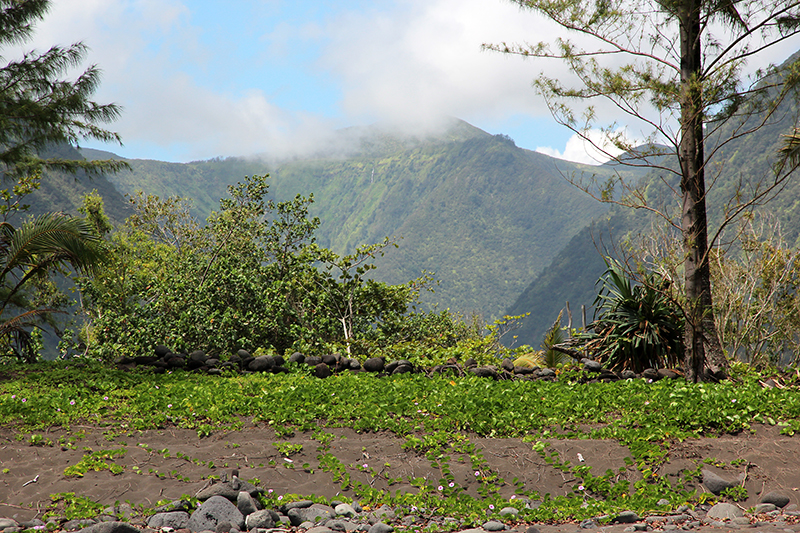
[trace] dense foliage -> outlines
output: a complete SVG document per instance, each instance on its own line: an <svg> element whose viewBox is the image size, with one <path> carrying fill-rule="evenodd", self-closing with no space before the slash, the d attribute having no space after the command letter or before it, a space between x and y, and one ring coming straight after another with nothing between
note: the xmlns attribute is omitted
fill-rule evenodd
<svg viewBox="0 0 800 533"><path fill-rule="evenodd" d="M176 195L193 198L192 214L203 220L226 193L225 186L248 174L270 172L270 192L278 201L289 201L298 194L315 196L309 213L322 221L316 233L318 244L344 255L364 243L380 242L386 235L397 239L400 248L376 259L375 279L393 284L403 283L423 270L434 271L440 282L435 293L422 293L421 302L465 313L479 313L487 323L501 316L517 295L578 230L606 209L570 186L562 177L588 168L522 149L501 136L493 136L459 121L442 134L413 141L396 134L380 137L372 131L364 136L362 142L387 141L367 150L355 150L344 157L338 154L273 163L233 158L178 164L136 160L130 162L134 172L120 172L110 178L120 190L130 194L139 189L163 198ZM612 169L592 169L608 177ZM556 313L546 319L549 326Z"/></svg>
<svg viewBox="0 0 800 533"><path fill-rule="evenodd" d="M47 324L52 324L52 314L59 311L61 294L55 287L50 279L51 273L65 264L83 272L91 272L103 256L103 251L95 235L86 221L80 218L53 213L30 219L17 228L6 222L0 223L0 314L3 318L0 328L0 355L12 355L30 362L35 361L38 355L38 347L33 340L33 332Z"/></svg>
<svg viewBox="0 0 800 533"><path fill-rule="evenodd" d="M81 158L65 157L59 145L78 143L82 139L119 142L119 136L100 126L117 118L120 110L116 104L101 105L90 100L99 83L99 70L93 65L72 81L60 78L81 64L87 49L81 42L67 47L55 46L43 53L31 52L0 67L0 177L3 181L0 193L0 356L11 355L31 362L38 356L40 334L45 325L56 327L53 316L67 305L66 297L55 281L69 268L90 273L104 256L97 237L83 218L39 210L37 216L12 224L14 216L28 211L27 196L39 189L44 170L55 169L74 173L78 171L94 173L117 170L128 167L123 161L86 161ZM0 47L7 48L24 43L32 36L35 22L43 17L51 5L49 0L0 0Z"/></svg>
<svg viewBox="0 0 800 533"><path fill-rule="evenodd" d="M110 261L94 278L84 280L84 308L91 319L85 338L93 354L101 358L149 353L155 345L165 344L176 350L202 349L223 355L241 348L285 353L288 349L312 353L340 350L363 354L384 350L408 350L423 358L426 350L453 347L472 338L483 343L482 328L471 327L449 312L415 312L411 307L431 279L425 275L402 285L391 285L370 279L374 259L394 244L387 239L378 244L359 247L353 254L341 256L316 244L314 235L320 221L307 212L314 198L298 196L290 201L278 202L269 198L266 176L255 176L229 189L230 197L220 201L220 210L211 214L203 226L191 216L186 200L141 194L130 198L135 211L122 230L110 235Z"/></svg>

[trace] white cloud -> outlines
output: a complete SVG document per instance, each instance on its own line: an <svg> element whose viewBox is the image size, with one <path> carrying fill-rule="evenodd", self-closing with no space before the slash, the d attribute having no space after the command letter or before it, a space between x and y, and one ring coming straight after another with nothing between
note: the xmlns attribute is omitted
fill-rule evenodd
<svg viewBox="0 0 800 533"><path fill-rule="evenodd" d="M612 144L606 135L598 129L593 129L586 133L587 140L576 133L570 137L565 146L563 152L551 147L537 147L535 151L557 158L590 165L599 165L624 152ZM621 135L625 142L635 145L642 143L643 139L631 136L623 129L616 130L613 135Z"/></svg>
<svg viewBox="0 0 800 533"><path fill-rule="evenodd" d="M105 73L95 101L116 102L125 107L121 120L111 126L128 143L171 148L176 160L265 152L299 151L328 137L334 126L358 125L378 120L424 124L446 114L477 123L501 124L511 116L550 120L548 109L529 85L541 70L562 81L571 79L565 66L559 61L529 60L480 50L483 43L553 41L560 33L554 25L506 0L403 0L366 2L344 1L314 20L296 16L278 20L268 18L292 7L303 13L303 5L277 0L261 11L264 20L254 20L244 3L234 2L224 7L192 0L54 0L50 14L41 22L33 45L40 49L81 40L92 48L86 64L97 63ZM220 26L223 38L210 37L209 29L194 25L194 14L213 5L231 15L240 26ZM581 143L572 138L562 153L550 148L552 154L588 161ZM283 76L275 68L288 68L286 78L270 85L263 80ZM261 35L236 29L264 26ZM612 122L615 117L602 115L600 120Z"/></svg>
<svg viewBox="0 0 800 533"><path fill-rule="evenodd" d="M481 50L481 44L517 39L521 41L534 34L539 39L555 35L552 28L538 17L502 0L409 0L399 3L400 8L390 13L372 12L361 13L349 12L332 21L327 29L331 42L319 62L322 67L330 70L340 81L344 90L343 108L352 115L388 120L421 122L438 115L449 115L471 120L523 113L538 116L549 115L546 107L530 87L531 81L545 65ZM566 68L553 62L554 74L566 74Z"/></svg>

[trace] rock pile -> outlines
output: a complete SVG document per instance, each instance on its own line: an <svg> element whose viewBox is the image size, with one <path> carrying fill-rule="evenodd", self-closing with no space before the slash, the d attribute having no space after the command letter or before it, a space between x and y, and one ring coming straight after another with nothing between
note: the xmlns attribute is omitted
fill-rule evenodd
<svg viewBox="0 0 800 533"><path fill-rule="evenodd" d="M424 369L407 360L395 360L387 362L386 357L374 357L361 361L337 353L320 356L309 356L296 352L287 359L279 355L266 355L255 357L245 350L240 350L225 361L199 350L194 351L189 354L172 352L167 346L156 346L154 356L124 357L115 361L119 369L131 369L137 366L151 366L156 373L183 370L216 375L220 375L227 371L243 374L258 373L287 373L291 371L288 365L306 365L313 368L313 374L319 378L327 378L337 373L348 372L352 373L367 372L385 376L405 373L443 374L462 376L469 374L497 380L533 380L556 381L556 372L549 368L515 366L512 358L506 358L498 365L479 366L474 359L468 359L462 363L452 358L444 364ZM599 362L584 358L581 362L585 375L583 382L614 381L625 379L644 378L651 381L681 377L678 372L666 369L646 369L640 375L630 371L615 372L604 368Z"/></svg>
<svg viewBox="0 0 800 533"><path fill-rule="evenodd" d="M93 519L70 520L54 517L45 522L37 519L22 523L6 518L0 518L0 533L20 533L27 530L76 531L83 533L145 533L159 531L166 533L234 533L247 531L255 533L285 533L289 531L303 531L311 533L391 533L396 529L458 531L462 533L483 533L487 531L504 531L512 528L506 522L515 524L514 530L520 533L540 533L536 527L514 522L519 512L516 507L507 507L498 512L499 519L492 519L480 524L467 523L455 517L432 516L423 510L409 509L395 510L386 505L373 510L365 510L357 503L333 501L328 505L316 503L309 500L289 502L272 509L262 509L258 497L263 490L239 479L234 473L230 481L212 484L197 493L198 506L193 510L189 501L177 500L139 516L128 503L111 506ZM771 492L764 496L750 515L734 504L700 505L693 509L683 506L674 510L643 518L628 510L615 516L605 516L581 521L578 529L599 529L602 523L605 531L617 525L619 532L695 530L710 526L731 529L770 526L772 530L797 531L789 526L796 525L800 513L786 494ZM666 508L670 503L663 499L658 505ZM526 506L535 506L538 502L527 502Z"/></svg>

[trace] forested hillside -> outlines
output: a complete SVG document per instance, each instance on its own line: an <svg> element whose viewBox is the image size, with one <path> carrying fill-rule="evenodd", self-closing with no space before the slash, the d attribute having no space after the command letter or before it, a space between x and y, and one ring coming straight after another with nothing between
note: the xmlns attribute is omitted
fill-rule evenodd
<svg viewBox="0 0 800 533"><path fill-rule="evenodd" d="M123 196L109 180L104 175L88 175L84 172L80 171L74 174L53 170L45 170L38 190L23 199L24 203L30 205L29 213L37 215L49 212L63 212L76 214L82 203L82 196L96 189L105 200L105 208L109 217L116 221L123 221L131 212ZM73 148L63 145L41 155L45 157L62 157L66 159L78 159L82 156Z"/></svg>
<svg viewBox="0 0 800 533"><path fill-rule="evenodd" d="M312 157L267 163L254 159L219 159L183 164L130 160L132 170L109 177L125 194L138 189L161 196L178 195L192 198L198 218L204 218L224 194L226 186L248 175L270 172L271 193L282 201L298 194L315 196L310 212L322 220L317 235L319 243L341 254L361 244L379 242L386 236L396 239L399 246L377 260L376 279L397 284L419 276L422 269L435 273L440 283L434 294L424 294L425 302L462 312L479 314L488 321L499 316L576 233L607 209L566 182L567 174L598 171L602 177L611 173L609 169L577 165L516 147L513 141L504 135L494 136L458 120L449 130L437 136L413 137L390 133L377 127L343 130L342 140ZM108 158L108 153L87 152L89 156Z"/></svg>

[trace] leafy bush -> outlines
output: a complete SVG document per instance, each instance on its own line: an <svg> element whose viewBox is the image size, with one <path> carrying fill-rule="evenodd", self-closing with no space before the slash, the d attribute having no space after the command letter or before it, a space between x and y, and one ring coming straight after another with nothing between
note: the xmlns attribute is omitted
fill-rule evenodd
<svg viewBox="0 0 800 533"><path fill-rule="evenodd" d="M665 295L661 281L657 274L649 274L644 277L643 283L634 285L626 275L622 266L615 260L607 258L608 269L599 280L602 285L594 304L597 317L587 328L587 332L576 337L584 349L591 353L609 368L615 370L630 369L638 373L647 368L674 368L680 364L682 351L682 319Z"/></svg>
<svg viewBox="0 0 800 533"><path fill-rule="evenodd" d="M310 217L307 210L314 198L298 196L293 200L279 203L269 199L266 178L255 176L229 189L231 198L221 200L219 209L202 226L191 217L187 203L177 198L162 200L141 194L131 199L136 212L110 240L111 258L105 269L91 280L85 280L86 310L92 319L88 339L95 355L105 360L123 354L143 354L159 343L176 349L230 352L242 347L252 351L260 347L276 351L299 350L309 353L340 351L367 353L383 346L406 342L426 342L435 348L472 335L474 331L450 314L409 312L409 307L430 280L428 275L401 285L391 285L368 278L374 259L394 244L390 241L359 247L353 254L341 256L316 244L313 237L320 220Z"/></svg>

